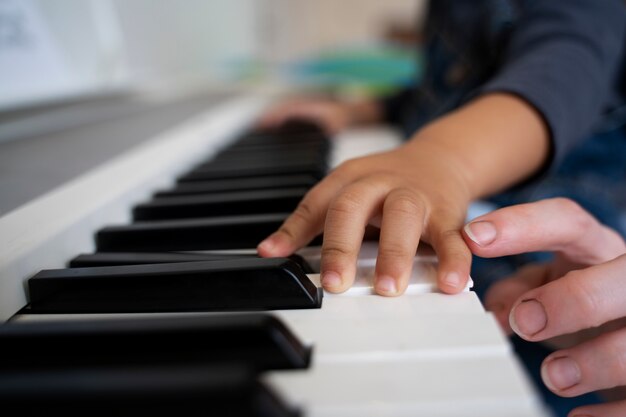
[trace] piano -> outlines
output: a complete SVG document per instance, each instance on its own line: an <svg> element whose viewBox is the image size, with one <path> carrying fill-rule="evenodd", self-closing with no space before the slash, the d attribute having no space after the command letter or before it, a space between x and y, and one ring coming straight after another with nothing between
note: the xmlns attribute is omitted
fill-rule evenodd
<svg viewBox="0 0 626 417"><path fill-rule="evenodd" d="M307 246L291 259L265 260L254 258L254 241L280 223L286 213L274 213L277 206L288 212L325 169L346 159L395 146L399 138L385 129L352 130L328 141L306 128L276 135L268 141L250 132L251 124L273 97L251 93L219 101L43 195L0 217L0 325L0 345L5 353L0 368L0 402L10 414L33 415L52 409L70 415L170 415L181 412L189 415L337 417L366 416L534 417L547 415L491 314L486 313L470 287L454 297L437 292L435 280L437 257L426 250L417 253L411 283L405 295L391 299L372 294L376 242L363 243L355 285L343 295L323 293L319 281L319 246ZM95 131L82 128L83 135Z"/></svg>

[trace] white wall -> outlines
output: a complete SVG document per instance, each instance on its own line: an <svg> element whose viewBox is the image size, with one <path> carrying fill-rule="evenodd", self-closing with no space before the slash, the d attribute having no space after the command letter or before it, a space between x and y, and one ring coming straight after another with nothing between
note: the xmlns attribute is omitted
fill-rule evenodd
<svg viewBox="0 0 626 417"><path fill-rule="evenodd" d="M172 77L209 77L219 75L223 68L223 64L236 60L254 58L259 51L257 21L259 1L255 0L184 0L178 1L160 0L112 0L119 18L125 42L129 66L140 81Z"/></svg>
<svg viewBox="0 0 626 417"><path fill-rule="evenodd" d="M269 61L284 62L308 56L321 50L341 45L351 45L371 42L380 38L389 23L396 22L411 26L419 24L423 16L427 0L263 0L267 6L262 10L265 29L266 47L262 52Z"/></svg>
<svg viewBox="0 0 626 417"><path fill-rule="evenodd" d="M54 97L81 94L90 91L116 87L125 82L126 70L121 52L121 44L115 18L112 14L108 0L2 0L0 6L0 108L43 101Z"/></svg>
<svg viewBox="0 0 626 417"><path fill-rule="evenodd" d="M183 80L224 80L236 70L235 62L253 62L270 67L304 57L330 47L370 42L379 36L389 20L414 22L427 0L67 0L1 0L0 5L0 109L25 102L144 84L157 85ZM10 46L11 28L7 23L7 16L23 25L29 41Z"/></svg>

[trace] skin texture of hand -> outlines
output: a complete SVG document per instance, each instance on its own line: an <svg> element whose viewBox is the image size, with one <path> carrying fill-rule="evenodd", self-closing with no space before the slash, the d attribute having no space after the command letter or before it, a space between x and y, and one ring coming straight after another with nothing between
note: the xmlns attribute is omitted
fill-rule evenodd
<svg viewBox="0 0 626 417"><path fill-rule="evenodd" d="M472 252L483 257L495 257L537 251L551 251L556 255L551 263L529 265L512 276L492 285L485 299L486 307L494 313L505 330L514 332L529 341L544 341L562 335L569 335L583 330L600 328L599 335L574 346L554 352L544 360L541 371L544 384L556 394L567 397L577 396L588 392L626 385L626 330L619 321L626 316L626 286L624 282L626 267L626 244L616 232L602 225L575 203L566 199L550 199L539 202L509 207L495 211L475 219L464 228L464 237ZM577 408L570 413L570 417L596 416L613 417L626 416L626 400L604 404Z"/></svg>
<svg viewBox="0 0 626 417"><path fill-rule="evenodd" d="M440 259L440 285L443 290L452 293L459 291L465 286L472 257L460 234L470 196L461 173L454 169L457 165L448 152L429 142L408 144L392 151L349 161L340 166L309 192L293 214L278 231L258 247L260 255L285 256L302 246L324 230L321 267L323 285L328 291L341 292L350 287L355 277L357 257L366 226L370 224L381 228L377 261L375 290L380 294L391 296L403 293L407 285L420 237L435 247Z"/></svg>
<svg viewBox="0 0 626 417"><path fill-rule="evenodd" d="M380 295L397 296L405 291L420 238L431 244L439 257L438 284L443 293L458 293L464 288L469 276L471 255L460 234L469 201L511 185L535 172L543 165L548 155L549 141L548 129L535 109L519 97L507 94L490 94L478 98L460 109L433 122L414 135L405 145L393 151L351 160L341 165L308 192L296 210L278 230L258 245L257 252L264 257L286 256L304 246L323 231L324 235L321 262L322 285L329 292L342 292L348 289L355 279L356 261L365 228L369 223L381 227L375 278L375 291Z"/></svg>

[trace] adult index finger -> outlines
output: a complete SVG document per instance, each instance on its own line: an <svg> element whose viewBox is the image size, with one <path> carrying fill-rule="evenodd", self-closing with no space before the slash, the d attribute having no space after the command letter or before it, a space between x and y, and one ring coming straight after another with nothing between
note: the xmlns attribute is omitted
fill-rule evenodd
<svg viewBox="0 0 626 417"><path fill-rule="evenodd" d="M569 199L555 198L503 208L479 217L475 219L464 227L464 238L474 254L484 257L496 257L536 251L552 251L561 253L564 257L579 264L594 265L613 259L626 251L624 240L614 231L601 224L577 204Z"/></svg>

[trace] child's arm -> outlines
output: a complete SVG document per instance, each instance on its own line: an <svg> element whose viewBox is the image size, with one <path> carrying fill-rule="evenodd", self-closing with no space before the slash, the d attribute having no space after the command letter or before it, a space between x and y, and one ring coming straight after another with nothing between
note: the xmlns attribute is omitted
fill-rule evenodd
<svg viewBox="0 0 626 417"><path fill-rule="evenodd" d="M454 293L463 289L470 266L470 254L459 233L470 200L512 185L534 174L553 157L557 160L591 130L611 94L621 57L625 30L624 5L621 0L572 0L567 2L535 1L512 34L500 70L477 93L482 95L458 110L428 125L398 150L351 161L339 167L307 195L300 206L278 231L258 246L261 256L282 256L296 250L324 230L322 261L323 284L329 291L343 291L351 285L355 271L355 261L365 225L370 221L381 226L380 250L377 266L377 293L388 295L401 294L405 289L413 255L420 239L427 241L435 248L440 259L439 284L443 291Z"/></svg>
<svg viewBox="0 0 626 417"><path fill-rule="evenodd" d="M383 295L400 295L406 287L418 243L421 238L433 246L440 258L439 283L441 290L452 293L462 290L469 274L471 255L460 234L468 204L473 199L521 180L537 170L544 162L548 154L549 144L548 132L540 115L522 99L508 94L488 94L424 128L405 145L394 151L349 161L336 169L308 193L299 206L279 230L258 246L261 256L284 256L298 249L324 230L321 270L324 288L338 293L349 288L354 279L356 258L367 222L372 222L381 226L379 252L376 270L376 291Z"/></svg>

